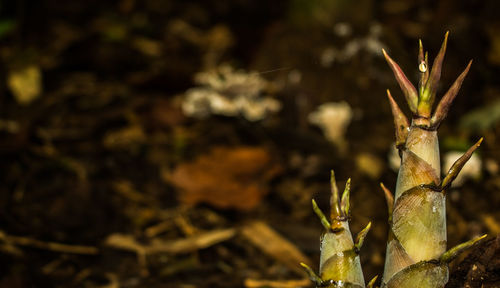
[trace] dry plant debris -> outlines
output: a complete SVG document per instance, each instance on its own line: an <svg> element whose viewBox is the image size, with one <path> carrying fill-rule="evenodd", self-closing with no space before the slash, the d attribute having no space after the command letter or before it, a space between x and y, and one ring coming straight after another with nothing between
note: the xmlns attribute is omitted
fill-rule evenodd
<svg viewBox="0 0 500 288"><path fill-rule="evenodd" d="M266 280L246 279L244 283L245 287L250 288L266 287L275 288L287 288L306 287L310 285L310 280L308 279L290 280L272 281Z"/></svg>
<svg viewBox="0 0 500 288"><path fill-rule="evenodd" d="M260 249L266 254L272 257L292 270L304 275L304 270L296 263L305 263L309 265L311 264L310 259L301 252L296 246L286 239L265 223L260 221L252 222L241 229L241 234L253 244Z"/></svg>
<svg viewBox="0 0 500 288"><path fill-rule="evenodd" d="M168 178L179 190L178 197L183 204L193 205L200 203L208 203L219 208L235 208L241 210L251 210L259 204L263 196L269 192L268 182L281 171L281 166L274 161L270 151L261 147L238 147L234 148L216 147L207 154L199 157L192 162L184 163L178 166Z"/></svg>
<svg viewBox="0 0 500 288"><path fill-rule="evenodd" d="M42 241L37 239L26 237L9 235L0 230L0 250L16 255L22 254L22 251L17 248L17 246L23 246L56 252L61 253L79 254L88 255L93 255L98 254L99 250L95 247L89 246L75 245L71 245L54 242L50 242Z"/></svg>
<svg viewBox="0 0 500 288"><path fill-rule="evenodd" d="M169 253L171 254L186 253L209 247L220 242L227 240L233 237L236 233L235 229L230 228L228 229L222 229L209 231L185 238L168 241L157 239L153 239L150 244L140 244L132 235L116 234L112 234L105 240L105 244L108 246L123 250L131 251L140 254Z"/></svg>
<svg viewBox="0 0 500 288"><path fill-rule="evenodd" d="M121 250L132 252L136 254L138 263L141 269L143 275L149 275L147 263L147 256L152 254L161 253L177 254L182 253L187 253L212 246L223 241L230 239L236 234L236 230L231 228L223 229L209 231L185 238L173 240L162 240L157 238L152 240L151 243L147 244L140 243L133 235L119 234L112 234L108 236L104 242L106 246Z"/></svg>

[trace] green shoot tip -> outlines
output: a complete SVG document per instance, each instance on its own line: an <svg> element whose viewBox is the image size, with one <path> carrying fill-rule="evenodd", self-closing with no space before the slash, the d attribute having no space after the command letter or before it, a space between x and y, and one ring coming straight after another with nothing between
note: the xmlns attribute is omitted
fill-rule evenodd
<svg viewBox="0 0 500 288"><path fill-rule="evenodd" d="M454 259L461 253L467 249L471 247L486 237L487 237L487 233L483 235L475 238L464 243L459 244L442 254L441 258L440 256L440 261L443 263L448 263L452 261Z"/></svg>
<svg viewBox="0 0 500 288"><path fill-rule="evenodd" d="M370 221L364 229L359 232L356 238L356 242L354 246L354 250L357 254L360 250L368 233L371 228L372 222Z"/></svg>
<svg viewBox="0 0 500 288"><path fill-rule="evenodd" d="M351 182L351 178L349 178L346 183L344 191L342 196L341 203L341 209L345 217L347 217L349 216L350 206L350 192Z"/></svg>
<svg viewBox="0 0 500 288"><path fill-rule="evenodd" d="M378 279L378 275L377 275L371 279L367 285L367 288L373 288L376 286L374 286L377 279Z"/></svg>
<svg viewBox="0 0 500 288"><path fill-rule="evenodd" d="M323 280L306 264L302 262L300 264L308 275L311 281L316 284L316 286L320 287L323 283Z"/></svg>
<svg viewBox="0 0 500 288"><path fill-rule="evenodd" d="M324 214L318 206L315 200L313 198L312 200L312 204L313 210L320 220L320 221L322 225L327 231L331 229L331 225Z"/></svg>

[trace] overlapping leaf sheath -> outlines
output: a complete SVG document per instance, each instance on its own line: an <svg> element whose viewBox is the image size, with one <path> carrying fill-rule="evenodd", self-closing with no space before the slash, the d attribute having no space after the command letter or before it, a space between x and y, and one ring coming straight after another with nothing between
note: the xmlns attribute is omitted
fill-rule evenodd
<svg viewBox="0 0 500 288"><path fill-rule="evenodd" d="M419 60L420 80L418 90L409 81L397 63L392 60L384 50L385 57L403 91L412 114L411 124L406 118L388 91L387 93L393 114L396 128L396 144L400 151L401 163L394 196L382 185L389 205L390 221L390 230L386 253L386 258L382 287L443 287L448 280L447 262L461 250L475 243L478 239L473 240L458 246L446 252L446 190L473 152L481 144L482 138L462 156L452 167L443 181L440 180L440 161L437 129L444 118L470 67L470 63L443 97L432 115L432 108L441 72L441 68L447 44L447 34L430 72L426 53L425 55L420 41Z"/></svg>
<svg viewBox="0 0 500 288"><path fill-rule="evenodd" d="M313 209L320 219L326 231L322 234L320 247L321 249L319 275L315 274L312 269L302 263L301 264L307 271L317 287L352 287L354 288L365 287L365 284L360 262L359 251L368 232L371 226L371 222L358 234L355 241L352 238L348 223L350 188L350 178L347 182L341 200L340 198L333 171L331 177L331 190L332 194L330 203L331 207L331 211L329 219L324 215L313 200ZM375 281L374 278L367 287L371 287Z"/></svg>

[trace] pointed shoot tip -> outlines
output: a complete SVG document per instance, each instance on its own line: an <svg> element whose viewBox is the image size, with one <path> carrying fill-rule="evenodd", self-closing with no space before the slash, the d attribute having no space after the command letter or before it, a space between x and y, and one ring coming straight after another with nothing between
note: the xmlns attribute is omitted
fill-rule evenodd
<svg viewBox="0 0 500 288"><path fill-rule="evenodd" d="M477 143L476 144L478 148L482 143L484 139L484 137L481 137Z"/></svg>
<svg viewBox="0 0 500 288"><path fill-rule="evenodd" d="M356 253L359 253L360 250L368 233L371 228L372 222L370 221L364 229L358 233L357 237L355 242L354 249Z"/></svg>
<svg viewBox="0 0 500 288"><path fill-rule="evenodd" d="M459 244L452 248L447 251L441 255L440 260L443 263L448 263L452 261L454 259L461 253L467 249L471 247L486 237L487 237L487 233L483 235L475 238L464 243Z"/></svg>
<svg viewBox="0 0 500 288"><path fill-rule="evenodd" d="M472 156L473 152L480 146L483 140L483 136L482 138L478 141L472 146L457 160L455 162L449 170L447 174L443 180L440 186L443 190L447 188L458 175L467 162Z"/></svg>
<svg viewBox="0 0 500 288"><path fill-rule="evenodd" d="M417 108L418 100L418 93L416 89L406 76L399 65L383 50L383 53L387 62L391 69L399 85L405 96L407 102L411 111L415 113Z"/></svg>
<svg viewBox="0 0 500 288"><path fill-rule="evenodd" d="M330 219L334 219L340 216L341 216L341 211L339 205L339 193L338 188L336 182L334 170L332 168L331 173L331 179L330 177L331 185L331 197L330 201L331 211Z"/></svg>
<svg viewBox="0 0 500 288"><path fill-rule="evenodd" d="M394 197L391 191L387 188L385 186L383 183L380 183L380 185L384 193L385 198L387 203L389 215L389 220L391 217L391 216L393 209L394 201Z"/></svg>
<svg viewBox="0 0 500 288"><path fill-rule="evenodd" d="M315 200L313 198L312 201L313 210L320 220L320 221L322 225L325 229L327 231L331 229L331 225L330 223L324 214L318 206Z"/></svg>
<svg viewBox="0 0 500 288"><path fill-rule="evenodd" d="M425 86L421 89L419 98L418 109L418 115L428 117L430 117L432 107L435 97L439 80L440 80L443 61L446 52L448 37L448 31L445 35L442 45L433 63L428 80L426 81Z"/></svg>
<svg viewBox="0 0 500 288"><path fill-rule="evenodd" d="M344 191L342 196L341 203L341 209L344 215L344 216L348 217L350 209L350 194L351 182L351 178L349 178L346 183Z"/></svg>
<svg viewBox="0 0 500 288"><path fill-rule="evenodd" d="M311 268L306 264L302 262L300 264L308 275L311 281L317 285L315 286L321 287L323 284L323 282L321 278L314 272L312 268Z"/></svg>
<svg viewBox="0 0 500 288"><path fill-rule="evenodd" d="M398 105L395 101L391 94L389 90L387 90L387 96L391 107L391 111L393 115L396 135L396 146L399 146L398 147L406 142L406 140L408 132L409 122L407 118L401 110Z"/></svg>
<svg viewBox="0 0 500 288"><path fill-rule="evenodd" d="M472 63L472 60L470 60L467 66L464 70L458 77L442 98L439 103L432 117L431 122L431 126L437 128L447 115L453 101L458 93L465 78L468 73Z"/></svg>
<svg viewBox="0 0 500 288"><path fill-rule="evenodd" d="M377 279L378 279L378 275L377 275L371 279L367 285L367 288L373 288L376 286L374 286Z"/></svg>

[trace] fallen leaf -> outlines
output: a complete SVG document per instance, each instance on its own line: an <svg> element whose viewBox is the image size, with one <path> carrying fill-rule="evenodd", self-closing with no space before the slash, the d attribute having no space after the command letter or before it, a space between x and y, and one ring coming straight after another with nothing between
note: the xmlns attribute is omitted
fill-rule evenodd
<svg viewBox="0 0 500 288"><path fill-rule="evenodd" d="M273 159L269 151L260 147L242 147L232 148L216 147L209 154L201 156L193 162L179 165L171 175L167 176L168 180L179 189L178 198L184 204L193 205L203 202L219 208L234 208L242 210L251 210L259 204L263 196L268 193L268 181L279 173L281 168Z"/></svg>

